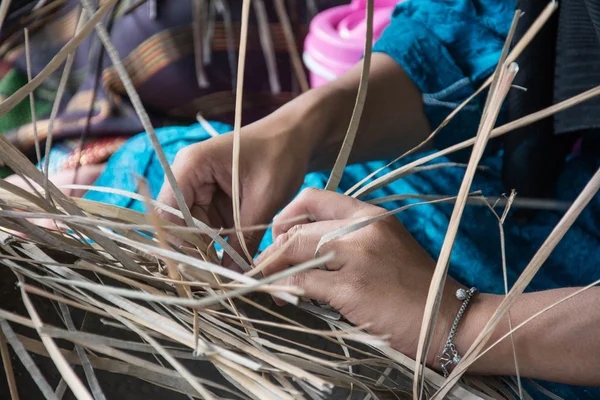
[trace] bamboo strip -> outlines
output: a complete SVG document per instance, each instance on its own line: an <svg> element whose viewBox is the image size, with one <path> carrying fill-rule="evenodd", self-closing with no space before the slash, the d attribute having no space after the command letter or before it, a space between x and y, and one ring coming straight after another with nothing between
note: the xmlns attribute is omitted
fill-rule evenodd
<svg viewBox="0 0 600 400"><path fill-rule="evenodd" d="M373 22L374 0L367 0L366 23L366 29L365 48L358 92L350 123L339 153L325 188L325 190L329 190L336 191L349 158L354 141L359 128L362 113L366 99L368 87L368 80L370 72L370 67L373 38Z"/></svg>

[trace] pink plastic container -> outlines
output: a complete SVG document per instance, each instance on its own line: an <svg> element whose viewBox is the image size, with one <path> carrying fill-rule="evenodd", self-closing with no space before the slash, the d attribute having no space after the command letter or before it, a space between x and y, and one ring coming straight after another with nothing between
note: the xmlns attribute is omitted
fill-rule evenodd
<svg viewBox="0 0 600 400"><path fill-rule="evenodd" d="M324 11L315 16L310 25L309 32L305 40L303 60L310 73L310 79L311 87L318 87L332 80L346 72L360 60L364 51L364 43L366 32L366 0L353 0L349 5L334 7ZM375 41L380 37L384 29L389 25L392 13L399 0L374 0L373 37Z"/></svg>

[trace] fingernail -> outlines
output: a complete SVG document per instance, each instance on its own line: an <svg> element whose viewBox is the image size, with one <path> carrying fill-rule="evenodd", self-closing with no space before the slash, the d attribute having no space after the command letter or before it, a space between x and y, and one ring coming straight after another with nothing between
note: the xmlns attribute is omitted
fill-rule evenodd
<svg viewBox="0 0 600 400"><path fill-rule="evenodd" d="M285 301L280 299L276 297L273 297L273 299L276 305L282 307L280 306L284 306L286 303Z"/></svg>

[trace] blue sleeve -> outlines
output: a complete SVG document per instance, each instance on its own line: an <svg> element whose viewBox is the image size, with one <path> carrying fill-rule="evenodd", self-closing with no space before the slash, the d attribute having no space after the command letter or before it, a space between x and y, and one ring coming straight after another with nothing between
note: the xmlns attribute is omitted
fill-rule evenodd
<svg viewBox="0 0 600 400"><path fill-rule="evenodd" d="M493 70L499 57L514 14L515 0L408 0L398 4L394 12L391 23L375 45L373 51L385 53L398 62L421 91L426 112L432 128L436 127L454 108L475 91L482 82ZM462 128L463 132L452 131L452 143L474 135L479 117L480 104L476 102L459 113L460 124L452 124Z"/></svg>

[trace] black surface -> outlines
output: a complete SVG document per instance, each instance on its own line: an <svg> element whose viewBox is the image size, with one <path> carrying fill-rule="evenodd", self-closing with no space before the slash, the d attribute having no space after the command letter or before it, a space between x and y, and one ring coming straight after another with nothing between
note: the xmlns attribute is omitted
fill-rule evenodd
<svg viewBox="0 0 600 400"><path fill-rule="evenodd" d="M106 372L100 369L94 369L104 393L108 399L147 400L169 400L190 399L186 396L127 375ZM0 264L0 308L17 313L24 316L28 316L15 283L14 274L7 268ZM30 376L10 349L13 366L21 399L32 400L43 399L42 395ZM304 312L290 306L284 307L275 306L269 296L258 296L255 300L275 310L308 326L328 330L327 325ZM297 332L291 332L271 328L265 330L308 345L334 353L341 354L340 346L317 337ZM98 316L88 314L81 330L128 340L140 340L133 333L103 325ZM194 375L226 385L227 383L210 363L204 361L180 360ZM51 301L32 295L30 295L35 307L45 323L60 327L64 327ZM44 376L52 387L56 388L60 380L60 375L49 358L30 353ZM0 400L9 399L10 395L3 368L0 374ZM16 333L25 335L40 340L33 330L10 323ZM244 307L249 317L269 319L273 318L251 307ZM83 321L83 313L70 307L75 326L80 327ZM340 388L327 398L345 399L348 395L347 391ZM59 347L72 350L73 344L66 341L56 340ZM80 366L73 367L85 384L85 376ZM371 371L357 368L353 371L373 376ZM68 389L63 399L67 400L76 399ZM135 353L139 357L145 357L155 362L152 356ZM356 393L352 398L364 398L364 393ZM168 367L168 363L161 359L164 365ZM275 341L271 338L263 336L267 339Z"/></svg>

